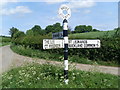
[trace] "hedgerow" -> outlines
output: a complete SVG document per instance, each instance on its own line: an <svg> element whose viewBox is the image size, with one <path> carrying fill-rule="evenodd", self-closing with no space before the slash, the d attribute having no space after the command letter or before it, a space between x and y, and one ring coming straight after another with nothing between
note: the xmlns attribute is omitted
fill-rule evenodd
<svg viewBox="0 0 120 90"><path fill-rule="evenodd" d="M101 48L94 48L84 49L86 48L82 49L69 49L69 56L77 55L77 56L82 57L89 58L87 59L100 61L102 60L103 61L107 61L107 62L111 61L119 63L120 53L120 38L114 36L117 36L115 35L112 37L106 37L106 34L105 37L103 37L97 38L101 40ZM21 45L25 47L29 47L34 49L38 49L42 51L46 51L50 53L60 53L58 54L63 55L63 49L57 49L43 50L43 39L49 39L52 37L49 35L42 35L44 36L40 35L34 36L26 35L26 36L18 38L16 38L16 39L12 41L15 45ZM74 39L76 38L72 38L70 39ZM113 38L114 37L116 38Z"/></svg>

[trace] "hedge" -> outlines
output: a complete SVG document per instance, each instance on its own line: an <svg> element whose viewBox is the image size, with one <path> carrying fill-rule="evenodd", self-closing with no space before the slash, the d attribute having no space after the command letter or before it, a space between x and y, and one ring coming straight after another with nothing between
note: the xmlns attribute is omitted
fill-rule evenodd
<svg viewBox="0 0 120 90"><path fill-rule="evenodd" d="M75 55L77 55L81 57L86 57L91 60L95 60L110 61L114 61L119 63L120 53L120 38L103 38L99 39L101 40L101 48L95 49L96 48L88 49L69 49L69 54L70 56ZM22 45L26 47L29 47L34 49L38 49L42 51L46 51L50 53L60 53L58 54L63 55L63 49L57 49L43 50L42 46L43 48L43 39L48 39L52 38L48 35L44 35L44 36L39 35L37 36L27 36L15 39L16 40L12 40L12 42L16 45Z"/></svg>

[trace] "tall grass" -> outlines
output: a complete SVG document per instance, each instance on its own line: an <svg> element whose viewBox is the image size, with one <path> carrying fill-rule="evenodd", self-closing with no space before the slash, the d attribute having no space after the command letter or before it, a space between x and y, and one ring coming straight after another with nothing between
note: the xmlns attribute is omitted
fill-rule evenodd
<svg viewBox="0 0 120 90"><path fill-rule="evenodd" d="M28 64L25 66L24 66L10 70L10 71L3 74L2 77L2 87L5 88L118 88L118 76L110 75L111 74L106 74L95 72L89 72L74 70L72 67L69 72L69 84L65 86L63 72L63 68L54 66L47 64L41 65L37 64L33 63L35 64Z"/></svg>

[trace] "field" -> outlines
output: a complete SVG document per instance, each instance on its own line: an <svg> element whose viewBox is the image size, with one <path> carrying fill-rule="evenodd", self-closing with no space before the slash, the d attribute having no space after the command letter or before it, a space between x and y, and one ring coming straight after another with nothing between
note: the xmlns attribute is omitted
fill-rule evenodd
<svg viewBox="0 0 120 90"><path fill-rule="evenodd" d="M71 34L70 33L69 38L82 39L93 39L102 38L106 36L109 37L111 37L115 34L116 30L112 30L110 31L105 31L93 32L81 33Z"/></svg>
<svg viewBox="0 0 120 90"><path fill-rule="evenodd" d="M0 36L0 48L2 46L9 45L11 41L11 38L9 37L4 37Z"/></svg>
<svg viewBox="0 0 120 90"><path fill-rule="evenodd" d="M95 72L89 72L74 70L74 67L70 68L69 73L69 84L67 85L64 84L63 68L62 68L58 66L54 66L47 64L41 65L37 64L33 63L35 64L28 64L25 66L20 67L13 69L8 72L4 73L2 76L2 87L5 88L118 88L118 79L119 77L117 76Z"/></svg>

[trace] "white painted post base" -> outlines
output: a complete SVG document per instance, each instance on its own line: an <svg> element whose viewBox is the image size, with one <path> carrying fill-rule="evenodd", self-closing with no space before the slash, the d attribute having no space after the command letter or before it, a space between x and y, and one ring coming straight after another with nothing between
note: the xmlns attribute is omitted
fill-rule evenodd
<svg viewBox="0 0 120 90"><path fill-rule="evenodd" d="M65 84L68 84L68 80L69 82L68 78L66 81L65 79Z"/></svg>

